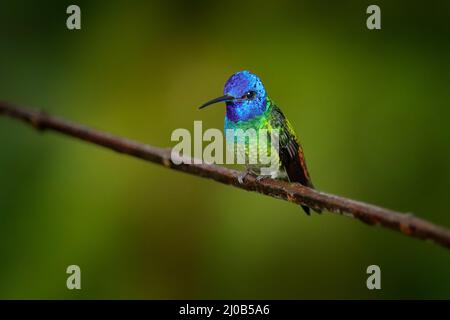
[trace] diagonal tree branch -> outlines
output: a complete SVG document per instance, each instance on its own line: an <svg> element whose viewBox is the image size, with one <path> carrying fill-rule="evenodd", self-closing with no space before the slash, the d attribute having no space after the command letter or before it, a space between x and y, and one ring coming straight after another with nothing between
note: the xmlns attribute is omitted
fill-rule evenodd
<svg viewBox="0 0 450 320"><path fill-rule="evenodd" d="M231 185L249 191L253 191L298 204L302 204L317 209L327 210L334 213L350 215L368 224L377 225L401 232L406 235L421 239L431 240L450 249L450 230L422 219L416 217L411 214L397 212L376 206L311 189L298 184L293 184L282 181L269 179L258 181L253 177L247 176L242 185L238 181L239 171L229 169L215 165L199 164L186 164L176 165L171 161L171 149L154 147L99 131L40 112L22 108L5 102L0 102L0 114L24 121L40 131L51 130L111 149L115 151L165 166L172 169L215 180L224 184Z"/></svg>

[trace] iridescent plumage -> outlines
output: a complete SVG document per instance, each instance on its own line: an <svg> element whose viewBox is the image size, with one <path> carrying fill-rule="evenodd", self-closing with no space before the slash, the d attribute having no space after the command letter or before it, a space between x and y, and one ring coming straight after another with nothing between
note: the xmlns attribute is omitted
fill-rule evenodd
<svg viewBox="0 0 450 320"><path fill-rule="evenodd" d="M292 182L296 182L308 187L313 188L312 182L308 172L302 148L292 127L280 109L273 102L268 96L263 84L261 80L255 75L247 71L242 71L234 74L229 78L225 85L224 92L224 96L217 98L206 103L200 108L202 108L214 103L222 101L226 103L225 130L230 129L235 131L251 129L258 131L262 129L266 129L270 135L271 130L277 129L279 137L279 148L277 157L279 161L279 173L278 178L286 179ZM257 174L256 170L263 166L258 164L247 164L247 169L250 173ZM306 213L309 214L310 209L306 206L302 206ZM247 144L245 151L248 157L250 151Z"/></svg>

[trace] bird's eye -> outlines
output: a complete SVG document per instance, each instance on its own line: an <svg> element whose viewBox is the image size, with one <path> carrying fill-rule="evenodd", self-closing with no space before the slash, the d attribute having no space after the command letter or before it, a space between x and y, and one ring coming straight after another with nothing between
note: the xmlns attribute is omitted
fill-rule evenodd
<svg viewBox="0 0 450 320"><path fill-rule="evenodd" d="M242 97L242 99L246 99L251 100L255 98L256 94L256 92L254 91L249 91L245 93Z"/></svg>

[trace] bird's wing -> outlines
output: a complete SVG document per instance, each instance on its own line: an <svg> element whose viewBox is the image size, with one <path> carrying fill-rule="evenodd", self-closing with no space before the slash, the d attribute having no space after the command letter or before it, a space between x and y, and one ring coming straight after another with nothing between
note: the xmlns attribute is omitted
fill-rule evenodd
<svg viewBox="0 0 450 320"><path fill-rule="evenodd" d="M290 182L297 182L307 187L314 188L310 177L308 171L303 151L292 127L280 109L272 103L272 109L270 115L270 124L273 129L279 129L279 150L280 160L288 176ZM308 215L309 213L309 207L302 206Z"/></svg>

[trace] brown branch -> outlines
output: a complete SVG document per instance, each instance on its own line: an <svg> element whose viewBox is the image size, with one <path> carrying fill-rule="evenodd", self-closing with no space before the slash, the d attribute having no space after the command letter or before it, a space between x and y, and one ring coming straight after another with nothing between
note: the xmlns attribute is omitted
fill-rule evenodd
<svg viewBox="0 0 450 320"><path fill-rule="evenodd" d="M21 108L8 103L0 102L0 114L24 121L39 130L52 130L135 157L151 162L159 164L172 169L215 180L224 184L231 185L245 190L258 192L273 197L308 206L316 209L327 210L334 213L344 214L346 213L368 224L378 225L401 232L411 237L430 240L450 249L450 230L409 214L397 212L376 206L326 193L311 189L298 184L293 184L282 181L269 179L258 181L253 176L247 176L242 185L238 181L239 171L229 169L215 165L199 164L185 164L177 165L172 162L170 149L150 146L99 131L36 111Z"/></svg>

